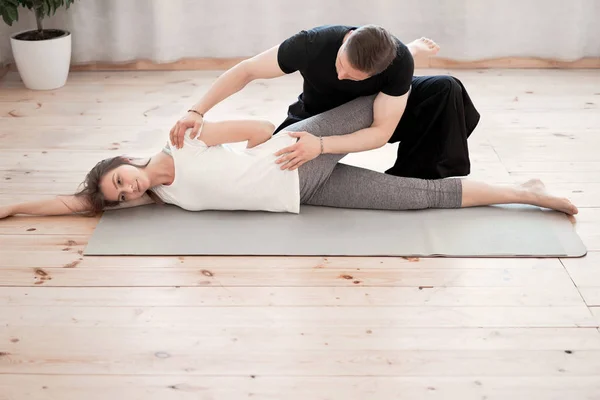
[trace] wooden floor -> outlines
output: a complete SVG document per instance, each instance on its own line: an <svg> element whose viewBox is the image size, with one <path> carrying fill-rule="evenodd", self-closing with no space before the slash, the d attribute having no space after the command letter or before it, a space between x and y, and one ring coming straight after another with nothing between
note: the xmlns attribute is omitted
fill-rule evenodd
<svg viewBox="0 0 600 400"><path fill-rule="evenodd" d="M99 219L76 217L19 217L0 221L0 399L94 400L99 399L280 399L284 400L329 399L512 399L600 399L600 70L511 70L453 71L437 70L418 73L452 73L464 82L483 117L470 142L474 177L498 183L518 182L540 176L554 192L569 196L581 211L573 223L591 253L580 259L445 259L277 257L82 257L82 252ZM0 204L72 192L95 161L111 155L148 153L159 148L181 111L193 104L219 74L215 72L75 72L62 90L43 92L26 91L13 71L0 82ZM256 116L279 123L302 86L298 75L254 84L216 108L212 118ZM382 170L393 162L394 145L346 158L346 162Z"/></svg>

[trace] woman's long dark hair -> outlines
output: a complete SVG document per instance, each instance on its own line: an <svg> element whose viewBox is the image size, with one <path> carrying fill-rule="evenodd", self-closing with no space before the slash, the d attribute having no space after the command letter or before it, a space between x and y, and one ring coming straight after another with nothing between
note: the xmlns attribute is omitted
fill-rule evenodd
<svg viewBox="0 0 600 400"><path fill-rule="evenodd" d="M150 163L151 158L143 165L133 163L128 158L121 156L116 156L99 162L88 172L82 184L83 188L73 195L83 199L88 209L88 214L93 216L98 214L107 207L114 207L119 205L120 201L116 201L106 200L100 188L100 181L109 172L122 165L131 165L138 168L145 168ZM163 202L151 190L147 190L148 195L157 203L162 204Z"/></svg>

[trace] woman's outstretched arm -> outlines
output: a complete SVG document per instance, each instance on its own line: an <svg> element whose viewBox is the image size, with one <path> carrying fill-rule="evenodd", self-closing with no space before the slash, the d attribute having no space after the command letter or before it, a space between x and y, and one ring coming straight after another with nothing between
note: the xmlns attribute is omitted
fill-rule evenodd
<svg viewBox="0 0 600 400"><path fill-rule="evenodd" d="M199 133L198 140L201 140L209 146L213 146L226 143L234 143L247 141L247 148L252 148L264 142L270 138L275 128L271 122L263 120L227 120L225 121L205 121Z"/></svg>
<svg viewBox="0 0 600 400"><path fill-rule="evenodd" d="M5 206L0 206L0 219L16 215L36 215L40 216L63 215L82 213L89 211L88 207L84 200L73 195L57 196L54 198L28 202L19 203ZM141 198L132 201L122 202L116 207L105 208L110 209L128 208L153 203L152 199L145 193Z"/></svg>

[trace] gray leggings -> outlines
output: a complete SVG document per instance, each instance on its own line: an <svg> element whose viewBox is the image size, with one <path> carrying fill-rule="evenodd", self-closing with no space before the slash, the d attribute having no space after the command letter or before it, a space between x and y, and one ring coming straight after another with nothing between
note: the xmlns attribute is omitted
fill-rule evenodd
<svg viewBox="0 0 600 400"><path fill-rule="evenodd" d="M346 154L324 154L299 167L301 204L346 208L397 210L436 208L457 208L461 206L462 189L461 180L455 178L435 180L427 180L394 176L366 169L338 163ZM316 136L328 136L349 134L372 125L373 119L373 106L375 95L359 98L336 108L293 124L286 128L287 131L306 131Z"/></svg>

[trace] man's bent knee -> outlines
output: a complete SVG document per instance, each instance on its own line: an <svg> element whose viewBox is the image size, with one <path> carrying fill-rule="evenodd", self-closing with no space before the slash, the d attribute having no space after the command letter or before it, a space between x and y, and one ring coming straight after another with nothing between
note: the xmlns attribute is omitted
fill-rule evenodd
<svg viewBox="0 0 600 400"><path fill-rule="evenodd" d="M438 76L434 84L440 91L447 91L454 94L462 94L462 88L460 84L456 80L456 79L451 76Z"/></svg>

